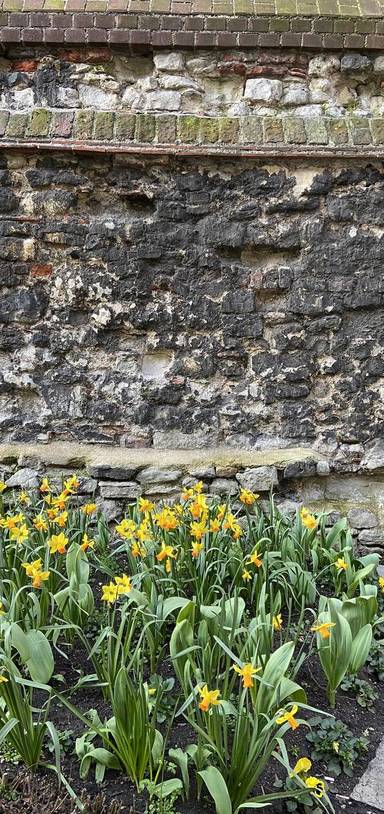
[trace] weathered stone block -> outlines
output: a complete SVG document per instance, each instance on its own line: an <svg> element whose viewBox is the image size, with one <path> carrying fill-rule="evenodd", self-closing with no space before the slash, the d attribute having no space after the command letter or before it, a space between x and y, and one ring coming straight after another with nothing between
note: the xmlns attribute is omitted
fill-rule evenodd
<svg viewBox="0 0 384 814"><path fill-rule="evenodd" d="M122 482L100 481L100 493L102 498L111 499L136 499L141 493L140 486L135 482Z"/></svg>
<svg viewBox="0 0 384 814"><path fill-rule="evenodd" d="M257 492L261 492L268 491L278 483L278 475L276 467L272 466L261 466L263 467L248 468L241 472L237 473L236 478L242 487Z"/></svg>
<svg viewBox="0 0 384 814"><path fill-rule="evenodd" d="M89 140L92 136L94 112L89 110L77 110L75 114L74 131L74 135L76 139L83 140Z"/></svg>
<svg viewBox="0 0 384 814"><path fill-rule="evenodd" d="M212 482L210 486L210 490L213 494L222 495L226 495L233 496L237 494L239 490L239 485L236 480L229 479L223 478L215 478Z"/></svg>
<svg viewBox="0 0 384 814"><path fill-rule="evenodd" d="M351 526L356 529L372 529L378 527L378 520L374 513L366 509L356 508L349 511L347 515L348 520Z"/></svg>
<svg viewBox="0 0 384 814"><path fill-rule="evenodd" d="M147 467L139 472L137 476L137 480L144 485L158 483L171 483L176 482L182 477L182 470L178 469L171 469L152 467Z"/></svg>
<svg viewBox="0 0 384 814"><path fill-rule="evenodd" d="M283 85L280 80L263 78L252 78L246 80L244 95L244 98L249 100L253 103L260 102L273 105L281 99L283 92Z"/></svg>
<svg viewBox="0 0 384 814"><path fill-rule="evenodd" d="M48 135L52 117L52 113L45 109L41 109L33 111L26 130L26 135L33 137L44 137Z"/></svg>
<svg viewBox="0 0 384 814"><path fill-rule="evenodd" d="M107 141L113 139L114 119L114 114L110 112L95 111L94 120L94 131L93 136L96 140L103 141Z"/></svg>
<svg viewBox="0 0 384 814"><path fill-rule="evenodd" d="M135 141L145 143L154 141L155 135L155 117L152 115L140 115L136 117L135 137Z"/></svg>
<svg viewBox="0 0 384 814"><path fill-rule="evenodd" d="M14 488L18 487L24 489L30 489L38 487L39 483L39 474L37 470L28 468L22 468L13 474L6 482L7 488Z"/></svg>

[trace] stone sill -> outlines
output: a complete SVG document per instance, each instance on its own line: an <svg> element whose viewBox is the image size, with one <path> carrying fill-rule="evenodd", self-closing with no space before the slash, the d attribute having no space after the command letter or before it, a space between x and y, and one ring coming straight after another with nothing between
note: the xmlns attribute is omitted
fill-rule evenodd
<svg viewBox="0 0 384 814"><path fill-rule="evenodd" d="M174 466L182 469L199 468L210 465L242 468L247 467L274 466L278 469L283 469L291 462L312 462L325 461L325 457L310 448L296 447L281 449L247 450L225 447L194 449L128 448L97 444L93 445L71 442L53 442L45 444L0 444L0 463L5 464L17 463L20 467L35 461L47 466L80 467L104 467L112 469L123 468L142 469L149 466L154 466L158 468Z"/></svg>
<svg viewBox="0 0 384 814"><path fill-rule="evenodd" d="M40 149L105 152L141 152L177 155L224 155L239 156L292 155L357 156L382 157L384 149L384 118L320 117L316 118L264 116L228 117L202 117L190 115L134 114L119 112L80 110L66 111L35 109L27 112L0 111L0 144L3 148Z"/></svg>

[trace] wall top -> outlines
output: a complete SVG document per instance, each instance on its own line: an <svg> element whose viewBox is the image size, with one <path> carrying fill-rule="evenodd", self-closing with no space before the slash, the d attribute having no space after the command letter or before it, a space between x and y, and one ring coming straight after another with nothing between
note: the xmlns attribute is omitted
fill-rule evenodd
<svg viewBox="0 0 384 814"><path fill-rule="evenodd" d="M0 10L12 12L47 10L73 12L83 11L110 12L153 13L183 15L196 15L235 16L240 15L315 16L359 18L384 17L384 0L1 0Z"/></svg>

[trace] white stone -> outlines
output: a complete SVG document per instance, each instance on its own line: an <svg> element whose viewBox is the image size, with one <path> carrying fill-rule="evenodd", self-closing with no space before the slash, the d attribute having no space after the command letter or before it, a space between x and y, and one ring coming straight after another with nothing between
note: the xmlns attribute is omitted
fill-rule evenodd
<svg viewBox="0 0 384 814"><path fill-rule="evenodd" d="M179 52L171 52L169 53L159 53L154 56L154 63L155 67L158 71L173 72L178 72L184 69L184 55Z"/></svg>
<svg viewBox="0 0 384 814"><path fill-rule="evenodd" d="M187 68L190 73L197 75L207 75L215 73L217 66L217 61L213 59L210 55L209 57L202 57L192 58L187 60Z"/></svg>
<svg viewBox="0 0 384 814"><path fill-rule="evenodd" d="M373 71L376 73L384 74L384 56L378 56L374 61L373 67Z"/></svg>
<svg viewBox="0 0 384 814"><path fill-rule="evenodd" d="M282 104L287 106L306 105L309 100L309 93L307 85L303 83L298 83L292 82L284 85L284 89L283 96L281 102Z"/></svg>
<svg viewBox="0 0 384 814"><path fill-rule="evenodd" d="M384 440L379 439L374 442L367 448L364 456L361 462L361 466L367 470L372 471L384 468Z"/></svg>
<svg viewBox="0 0 384 814"><path fill-rule="evenodd" d="M322 477L329 475L330 471L330 467L328 462L326 461L318 461L317 464L316 468L317 474L318 475Z"/></svg>
<svg viewBox="0 0 384 814"><path fill-rule="evenodd" d="M370 108L371 106L371 111L374 116L382 116L384 113L384 97L380 96L373 96L371 99Z"/></svg>
<svg viewBox="0 0 384 814"><path fill-rule="evenodd" d="M124 92L122 98L122 105L134 110L143 110L145 105L145 94L139 92L132 87L128 87Z"/></svg>
<svg viewBox="0 0 384 814"><path fill-rule="evenodd" d="M14 90L13 95L14 102L16 109L21 110L27 108L33 107L34 103L34 94L32 88L27 88L20 90Z"/></svg>
<svg viewBox="0 0 384 814"><path fill-rule="evenodd" d="M113 93L103 91L103 90L83 84L80 84L78 88L80 100L84 107L91 108L98 110L112 110L116 108L117 100L117 95Z"/></svg>
<svg viewBox="0 0 384 814"><path fill-rule="evenodd" d="M359 539L359 543L363 543L369 546L384 546L384 529L368 529L360 531L358 539Z"/></svg>
<svg viewBox="0 0 384 814"><path fill-rule="evenodd" d="M344 86L339 89L336 94L336 102L344 107L352 103L356 102L357 98L357 93L354 89Z"/></svg>
<svg viewBox="0 0 384 814"><path fill-rule="evenodd" d="M335 56L317 55L309 61L308 72L308 76L323 77L328 77L340 71L340 60Z"/></svg>
<svg viewBox="0 0 384 814"><path fill-rule="evenodd" d="M272 79L262 78L251 78L246 81L244 96L247 99L253 102L275 103L281 99L283 91L283 85L281 81Z"/></svg>
<svg viewBox="0 0 384 814"><path fill-rule="evenodd" d="M370 511L366 509L354 508L349 511L347 517L350 524L353 528L358 529L370 529L378 527L378 521L376 516Z"/></svg>
<svg viewBox="0 0 384 814"><path fill-rule="evenodd" d="M57 90L57 100L60 106L65 107L77 107L79 102L79 95L77 90L71 87L59 86Z"/></svg>
<svg viewBox="0 0 384 814"><path fill-rule="evenodd" d="M323 108L319 105L306 105L297 107L295 111L295 115L301 116L307 118L315 118L319 117L323 115Z"/></svg>
<svg viewBox="0 0 384 814"><path fill-rule="evenodd" d="M176 91L157 91L155 92L151 92L146 95L145 102L145 106L146 110L158 111L178 111L181 106L181 94Z"/></svg>
<svg viewBox="0 0 384 814"><path fill-rule="evenodd" d="M116 482L108 481L106 482L100 482L100 493L103 498L112 499L123 499L130 498L134 499L141 494L141 488L136 482Z"/></svg>
<svg viewBox="0 0 384 814"><path fill-rule="evenodd" d="M310 93L310 97L309 101L312 103L320 103L329 101L333 93L334 89L332 84L329 79L320 77L311 80L309 87Z"/></svg>
<svg viewBox="0 0 384 814"><path fill-rule="evenodd" d="M238 493L239 489L238 483L234 480L227 479L223 478L216 478L211 482L210 490L213 494L234 496Z"/></svg>
<svg viewBox="0 0 384 814"><path fill-rule="evenodd" d="M148 380L160 380L165 378L165 375L171 364L173 359L173 354L167 351L161 352L156 353L149 353L144 355L142 363L142 371L143 379Z"/></svg>
<svg viewBox="0 0 384 814"><path fill-rule="evenodd" d="M256 492L263 491L269 491L271 487L272 487L278 483L277 469L273 466L260 466L262 467L248 468L241 472L237 473L236 478L243 488Z"/></svg>
<svg viewBox="0 0 384 814"><path fill-rule="evenodd" d="M182 475L182 471L179 469L164 469L152 466L143 469L137 476L137 480L142 484L147 485L145 484L164 483L177 482Z"/></svg>
<svg viewBox="0 0 384 814"><path fill-rule="evenodd" d="M159 86L165 89L187 90L191 92L200 94L203 93L202 87L195 81L190 77L176 74L170 75L164 75L159 78Z"/></svg>
<svg viewBox="0 0 384 814"><path fill-rule="evenodd" d="M39 484L38 471L34 469L26 468L28 467L20 469L10 477L6 482L7 487L11 488L18 487L27 489L37 487Z"/></svg>

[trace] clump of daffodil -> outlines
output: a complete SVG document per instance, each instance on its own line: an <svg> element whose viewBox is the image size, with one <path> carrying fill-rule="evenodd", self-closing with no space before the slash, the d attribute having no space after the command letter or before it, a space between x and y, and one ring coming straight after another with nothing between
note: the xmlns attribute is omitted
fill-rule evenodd
<svg viewBox="0 0 384 814"><path fill-rule="evenodd" d="M299 724L295 717L299 709L297 705L293 704L290 710L287 711L282 715L276 718L276 723L279 725L283 725L284 723L288 723L291 729L294 730L298 729Z"/></svg>
<svg viewBox="0 0 384 814"><path fill-rule="evenodd" d="M66 548L68 544L68 539L62 531L59 535L53 535L48 539L48 543L49 549L51 554L58 553L63 554L66 552Z"/></svg>
<svg viewBox="0 0 384 814"><path fill-rule="evenodd" d="M115 528L117 534L125 539L132 539L135 533L136 529L136 523L132 520L127 518L123 518L119 524Z"/></svg>
<svg viewBox="0 0 384 814"><path fill-rule="evenodd" d="M47 581L50 575L50 571L42 571L42 562L40 558L30 563L26 562L21 564L25 570L28 577L32 579L32 586L37 589L41 587L42 581Z"/></svg>
<svg viewBox="0 0 384 814"><path fill-rule="evenodd" d="M171 560L176 558L176 552L173 546L167 544L163 541L161 545L161 551L155 556L158 562L166 561L166 572L170 574L171 568Z"/></svg>
<svg viewBox="0 0 384 814"><path fill-rule="evenodd" d="M21 491L18 498L18 502L23 505L29 505L31 501L31 499L29 495L26 491Z"/></svg>
<svg viewBox="0 0 384 814"><path fill-rule="evenodd" d="M242 678L243 688L248 689L254 686L253 676L258 673L261 669L261 667L256 668L250 663L244 663L242 668L237 665L233 666L234 671L239 674Z"/></svg>
<svg viewBox="0 0 384 814"><path fill-rule="evenodd" d="M0 519L0 526L6 529L11 530L17 526L25 521L25 517L23 513L20 513L6 517Z"/></svg>
<svg viewBox="0 0 384 814"><path fill-rule="evenodd" d="M130 577L125 574L121 576L115 576L113 581L106 585L102 586L102 600L107 602L110 604L115 603L120 596L128 595L132 589Z"/></svg>
<svg viewBox="0 0 384 814"><path fill-rule="evenodd" d="M225 517L223 524L223 528L230 531L232 534L233 539L237 540L241 537L243 533L243 529L237 521L234 515L229 511L228 511Z"/></svg>
<svg viewBox="0 0 384 814"><path fill-rule="evenodd" d="M333 622L324 622L322 623L317 623L311 627L311 631L315 632L319 634L321 638L326 639L330 638L331 632L331 628L337 624Z"/></svg>
<svg viewBox="0 0 384 814"><path fill-rule="evenodd" d="M190 528L190 532L191 536L197 540L201 540L201 539L207 531L206 520L205 516L201 521L195 521L191 523Z"/></svg>
<svg viewBox="0 0 384 814"><path fill-rule="evenodd" d="M240 492L239 499L243 504L247 506L251 506L256 502L259 497L259 495L258 494L243 488Z"/></svg>
<svg viewBox="0 0 384 814"><path fill-rule="evenodd" d="M274 616L273 615L272 621L273 629L276 631L280 631L282 630L283 622L281 613L279 613Z"/></svg>
<svg viewBox="0 0 384 814"><path fill-rule="evenodd" d="M50 480L46 477L41 480L39 489L42 494L47 493L47 494L51 492L51 487L49 481Z"/></svg>
<svg viewBox="0 0 384 814"><path fill-rule="evenodd" d="M72 494L76 492L80 485L80 483L78 479L76 474L74 474L64 482L64 491L69 494Z"/></svg>
<svg viewBox="0 0 384 814"><path fill-rule="evenodd" d="M209 690L207 685L205 685L201 688L199 688L199 692L201 700L199 704L199 708L204 712L208 712L211 706L218 706L220 703L219 699L220 695L220 690Z"/></svg>
<svg viewBox="0 0 384 814"><path fill-rule="evenodd" d="M316 528L318 524L318 522L315 516L309 512L309 510L303 507L300 513L302 523L307 529L312 530Z"/></svg>
<svg viewBox="0 0 384 814"><path fill-rule="evenodd" d="M175 513L171 508L166 506L159 512L154 516L155 521L157 526L162 529L166 531L171 531L176 529L179 525L179 521Z"/></svg>

